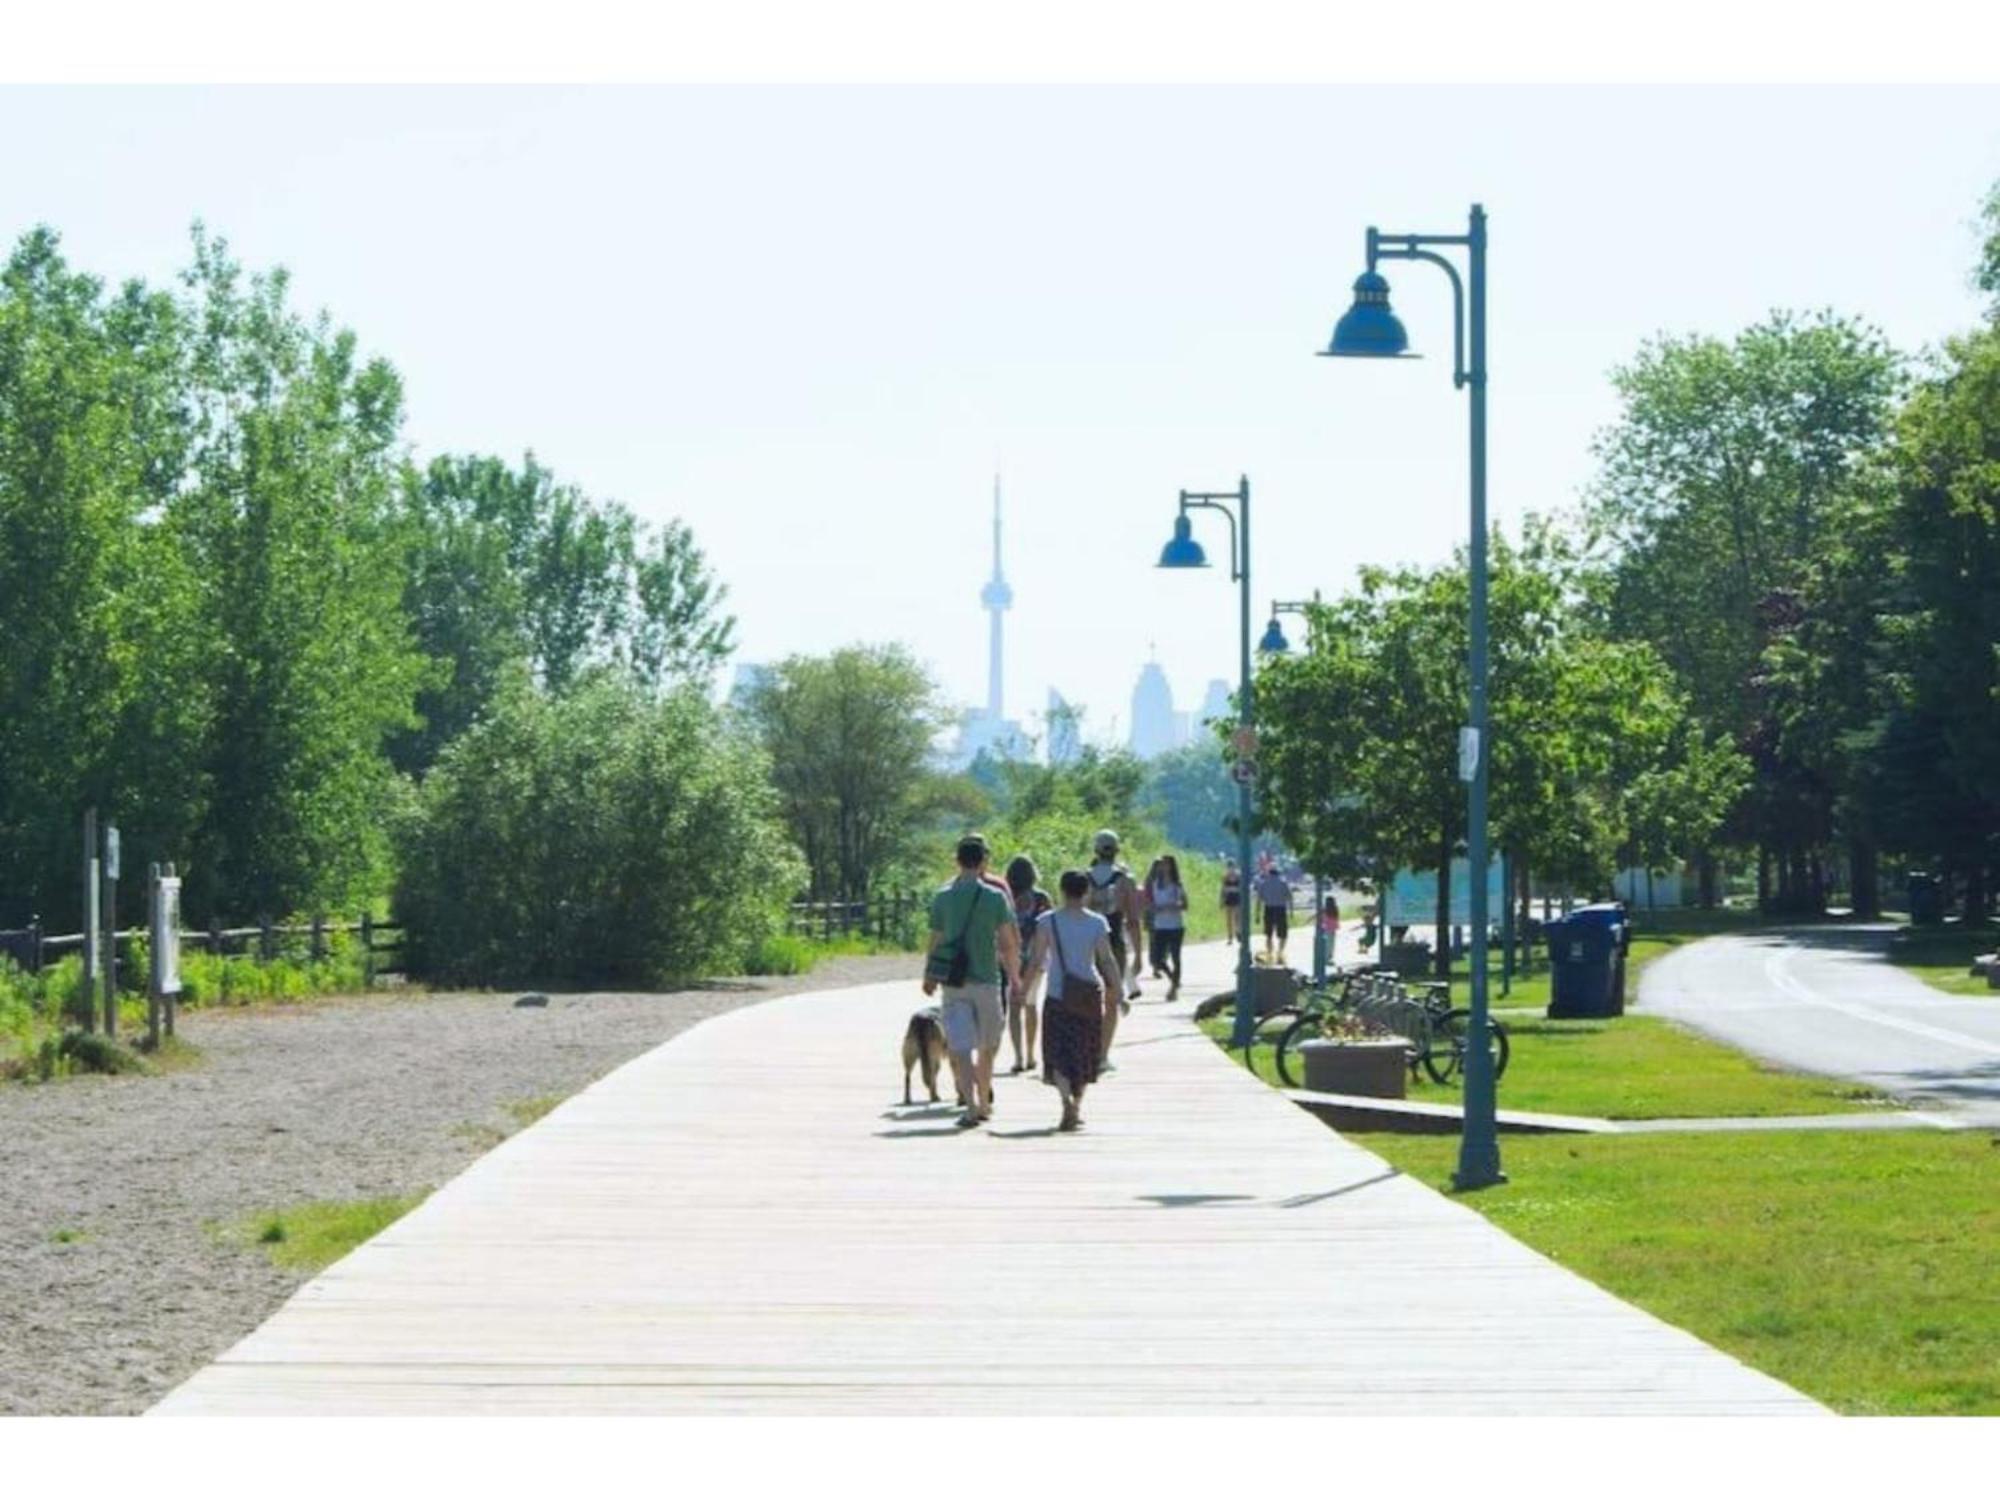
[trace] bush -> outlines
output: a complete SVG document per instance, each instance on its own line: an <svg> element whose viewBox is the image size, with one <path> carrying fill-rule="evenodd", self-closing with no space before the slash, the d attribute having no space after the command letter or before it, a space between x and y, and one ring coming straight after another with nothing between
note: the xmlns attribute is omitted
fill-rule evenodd
<svg viewBox="0 0 2000 1500"><path fill-rule="evenodd" d="M426 978L463 983L653 984L736 969L757 945L781 931L784 906L802 881L803 864L778 827L765 759L757 745L728 729L703 695L689 688L659 698L619 678L600 676L559 697L518 687L483 721L451 744L427 776L414 813L400 829L401 867L395 907L407 928L409 970Z"/></svg>

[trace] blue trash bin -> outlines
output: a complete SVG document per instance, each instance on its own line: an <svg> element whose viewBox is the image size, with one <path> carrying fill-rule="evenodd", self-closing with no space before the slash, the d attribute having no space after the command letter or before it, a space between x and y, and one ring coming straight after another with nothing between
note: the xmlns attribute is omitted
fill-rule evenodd
<svg viewBox="0 0 2000 1500"><path fill-rule="evenodd" d="M1623 925L1620 908L1607 904L1576 909L1569 916L1544 924L1551 969L1551 999L1546 1014L1551 1018L1602 1018L1622 1014Z"/></svg>

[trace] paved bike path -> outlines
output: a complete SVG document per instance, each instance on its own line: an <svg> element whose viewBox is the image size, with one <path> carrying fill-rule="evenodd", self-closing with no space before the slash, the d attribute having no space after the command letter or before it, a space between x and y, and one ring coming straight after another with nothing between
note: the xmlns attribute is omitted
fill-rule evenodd
<svg viewBox="0 0 2000 1500"><path fill-rule="evenodd" d="M898 1040L918 992L901 984L793 996L714 1018L606 1077L479 1161L404 1219L302 1288L275 1316L162 1402L161 1413L1077 1414L1126 1412L1771 1414L1819 1412L1805 1397L1582 1280L1323 1126L1227 1059L1188 1024L1187 1009L1143 1002L1119 1030L1118 1071L1088 1097L1084 1134L1054 1135L1054 1094L1030 1078L1003 1078L992 1128L958 1134L947 1107L902 1109ZM1190 953L1191 996L1221 987L1229 956L1210 944Z"/></svg>
<svg viewBox="0 0 2000 1500"><path fill-rule="evenodd" d="M1638 999L1643 1010L1683 1022L1757 1056L1790 1068L1856 1079L1895 1097L1952 1115L1959 1123L2000 1126L2000 1000L1947 995L1893 966L1886 957L1890 926L1853 924L1709 937L1653 961L1642 977Z"/></svg>

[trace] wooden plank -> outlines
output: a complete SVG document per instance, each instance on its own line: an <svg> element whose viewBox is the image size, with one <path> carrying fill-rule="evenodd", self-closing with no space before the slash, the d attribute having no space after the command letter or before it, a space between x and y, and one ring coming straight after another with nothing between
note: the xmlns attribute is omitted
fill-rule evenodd
<svg viewBox="0 0 2000 1500"><path fill-rule="evenodd" d="M1820 1410L1793 1391L1586 1283L1326 1128L1226 1059L1188 1020L1189 1006L1141 1002L1118 1030L1117 1071L1087 1096L1083 1134L1055 1135L1055 1094L1031 1077L1003 1077L991 1128L957 1133L948 1106L901 1107L900 1034L920 992L906 983L780 999L712 1019L609 1075L482 1159L398 1224L307 1285L274 1317L161 1403L162 1413L1113 1413L1118 1412L1771 1414ZM1218 944L1189 952L1190 998L1226 984L1232 956Z"/></svg>

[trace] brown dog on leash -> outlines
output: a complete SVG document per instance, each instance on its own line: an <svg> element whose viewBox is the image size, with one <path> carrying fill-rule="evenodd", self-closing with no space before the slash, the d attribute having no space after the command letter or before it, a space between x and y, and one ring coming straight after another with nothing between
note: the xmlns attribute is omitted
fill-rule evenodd
<svg viewBox="0 0 2000 1500"><path fill-rule="evenodd" d="M904 1071L905 1105L912 1104L911 1077L913 1069L921 1064L923 1081L932 1103L939 1102L937 1080L947 1052L939 1007L929 1007L915 1012L911 1016L902 1041L901 1053Z"/></svg>

